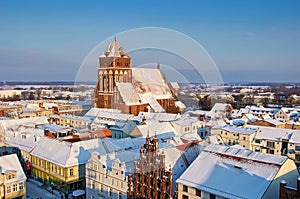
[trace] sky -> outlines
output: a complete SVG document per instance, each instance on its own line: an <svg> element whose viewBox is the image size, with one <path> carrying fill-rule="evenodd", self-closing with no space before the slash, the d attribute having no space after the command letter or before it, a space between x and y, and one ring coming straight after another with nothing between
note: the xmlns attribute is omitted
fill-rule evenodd
<svg viewBox="0 0 300 199"><path fill-rule="evenodd" d="M149 1L107 1L89 0L85 1L73 0L11 0L9 1L0 1L0 81L48 81L59 80L74 81L84 60L97 45L106 40L129 30L146 27L156 27L170 29L186 35L203 47L215 64L225 82L299 82L300 66L300 1L282 0L234 0L164 1L155 0ZM132 58L132 65L140 65L159 61L164 66L180 65L176 70L181 71L185 77L193 76L193 72L185 69L189 67L188 61L179 61L169 55L164 56L157 50L149 51L144 51L128 53ZM95 75L91 75L88 80L96 82L97 66L95 64ZM128 44L121 37L119 41L126 51ZM100 54L106 49L98 49ZM190 80L196 82L197 78Z"/></svg>

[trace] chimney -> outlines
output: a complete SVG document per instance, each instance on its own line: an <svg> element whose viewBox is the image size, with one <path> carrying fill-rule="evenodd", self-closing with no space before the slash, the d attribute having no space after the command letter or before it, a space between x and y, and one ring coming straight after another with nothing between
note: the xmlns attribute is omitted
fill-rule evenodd
<svg viewBox="0 0 300 199"><path fill-rule="evenodd" d="M298 177L297 182L297 198L300 198L300 177Z"/></svg>
<svg viewBox="0 0 300 199"><path fill-rule="evenodd" d="M283 180L280 182L280 192L279 199L284 199L285 197L285 193L284 195L285 191L285 187L287 184L287 182Z"/></svg>
<svg viewBox="0 0 300 199"><path fill-rule="evenodd" d="M157 69L161 70L160 69L160 65L158 61L157 65Z"/></svg>

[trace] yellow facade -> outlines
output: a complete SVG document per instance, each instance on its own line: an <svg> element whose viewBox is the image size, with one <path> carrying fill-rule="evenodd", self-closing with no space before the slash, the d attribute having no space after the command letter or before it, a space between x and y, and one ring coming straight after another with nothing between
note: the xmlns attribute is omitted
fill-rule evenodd
<svg viewBox="0 0 300 199"><path fill-rule="evenodd" d="M252 148L251 144L256 134L256 132L254 132L250 134L243 134L235 132L230 132L225 130L221 130L220 135L224 143L229 146L233 145L238 144L245 148L252 149Z"/></svg>
<svg viewBox="0 0 300 199"><path fill-rule="evenodd" d="M0 177L0 198L8 199L11 198L15 198L19 197L23 199L27 198L26 197L26 182L24 179L7 184L4 183L4 179L8 180L12 179L16 177L16 172L8 172L10 173L6 173Z"/></svg>
<svg viewBox="0 0 300 199"><path fill-rule="evenodd" d="M47 183L47 184L51 184L53 185L58 189L65 190L63 191L68 191L84 187L85 169L84 165L78 165L70 167L64 167L60 165L56 164L53 163L35 156L32 156L32 166L31 164L32 170L32 176Z"/></svg>

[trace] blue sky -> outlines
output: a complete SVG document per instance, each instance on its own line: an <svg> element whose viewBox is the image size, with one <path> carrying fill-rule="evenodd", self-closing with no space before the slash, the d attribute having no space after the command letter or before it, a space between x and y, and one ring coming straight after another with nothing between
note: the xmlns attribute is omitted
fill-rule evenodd
<svg viewBox="0 0 300 199"><path fill-rule="evenodd" d="M174 1L95 1L72 1L46 0L42 1L32 0L23 1L19 0L11 0L9 1L0 1L0 80L31 80L35 81L42 80L73 80L83 60L94 47L107 38L127 30L144 27L158 27L169 28L183 33L195 40L205 48L217 65L225 82L247 81L254 82L268 82L272 81L289 82L299 82L300 66L300 2L288 0L284 1L274 0L246 0ZM135 53L132 58L137 60L147 56L140 53ZM98 69L95 65L95 74Z"/></svg>

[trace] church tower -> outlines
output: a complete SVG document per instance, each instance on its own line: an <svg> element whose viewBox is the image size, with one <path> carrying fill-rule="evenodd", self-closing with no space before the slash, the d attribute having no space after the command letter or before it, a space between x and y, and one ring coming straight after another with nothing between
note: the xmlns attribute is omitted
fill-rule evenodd
<svg viewBox="0 0 300 199"><path fill-rule="evenodd" d="M99 58L98 77L98 81L93 97L93 107L102 108L114 108L114 99L114 92L116 92L116 82L132 82L131 59L120 45L118 41L114 37L114 39L108 46L105 52Z"/></svg>

